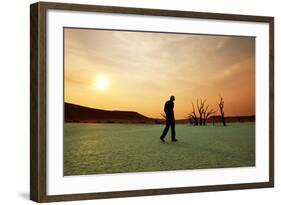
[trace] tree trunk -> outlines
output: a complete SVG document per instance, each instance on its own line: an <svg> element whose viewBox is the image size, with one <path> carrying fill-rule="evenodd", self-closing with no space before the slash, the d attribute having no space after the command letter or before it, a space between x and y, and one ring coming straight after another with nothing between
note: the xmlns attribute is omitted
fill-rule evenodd
<svg viewBox="0 0 281 205"><path fill-rule="evenodd" d="M219 105L221 115L221 119L223 126L227 126L226 125L224 114L224 102L222 97L220 95L220 101L218 105Z"/></svg>

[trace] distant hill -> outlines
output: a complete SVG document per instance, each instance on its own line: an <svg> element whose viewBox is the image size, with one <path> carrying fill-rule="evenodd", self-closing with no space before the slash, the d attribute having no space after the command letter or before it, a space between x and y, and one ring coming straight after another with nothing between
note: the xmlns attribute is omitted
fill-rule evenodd
<svg viewBox="0 0 281 205"><path fill-rule="evenodd" d="M122 123L154 123L155 119L150 118L138 113L139 112L129 111L114 111L98 109L87 107L82 106L69 103L64 103L64 112L65 122L91 122L102 123L100 122L111 123L119 122Z"/></svg>
<svg viewBox="0 0 281 205"><path fill-rule="evenodd" d="M147 117L137 112L131 111L122 111L112 110L114 111L98 109L77 105L69 103L64 103L64 112L65 122L75 122L106 123L152 123L161 124L165 123L165 119L155 119ZM255 116L226 116L225 119L227 123L232 122L255 122ZM221 121L220 116L211 116L207 121L208 124L215 123L220 123ZM175 122L181 124L188 124L191 122L187 119L180 119Z"/></svg>

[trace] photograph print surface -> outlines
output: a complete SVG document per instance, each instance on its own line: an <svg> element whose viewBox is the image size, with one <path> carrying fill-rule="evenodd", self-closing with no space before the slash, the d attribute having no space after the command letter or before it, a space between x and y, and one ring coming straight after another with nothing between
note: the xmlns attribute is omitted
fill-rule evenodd
<svg viewBox="0 0 281 205"><path fill-rule="evenodd" d="M255 38L247 36L230 36L132 31L89 29L79 28L64 28L64 138L63 142L64 176L140 172L188 170L255 166Z"/></svg>

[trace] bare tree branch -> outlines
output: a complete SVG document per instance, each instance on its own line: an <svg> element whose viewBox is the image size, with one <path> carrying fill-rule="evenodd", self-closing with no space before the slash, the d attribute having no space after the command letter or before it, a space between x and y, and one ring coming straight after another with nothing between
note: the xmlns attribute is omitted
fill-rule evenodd
<svg viewBox="0 0 281 205"><path fill-rule="evenodd" d="M189 119L191 119L195 126L196 125L206 125L206 123L208 119L211 115L215 113L216 112L212 109L209 110L209 104L206 104L207 100L207 99L202 100L201 98L196 100L196 110L192 101L192 105L193 111L188 115ZM195 113L198 113L198 117L197 114ZM196 111L197 108L197 112Z"/></svg>
<svg viewBox="0 0 281 205"><path fill-rule="evenodd" d="M197 125L198 125L198 117L197 117L195 108L193 102L192 103L191 101L193 110L188 116L188 117L190 120L192 124Z"/></svg>
<svg viewBox="0 0 281 205"><path fill-rule="evenodd" d="M160 113L160 114L162 117L162 118L166 119L166 115L164 113Z"/></svg>

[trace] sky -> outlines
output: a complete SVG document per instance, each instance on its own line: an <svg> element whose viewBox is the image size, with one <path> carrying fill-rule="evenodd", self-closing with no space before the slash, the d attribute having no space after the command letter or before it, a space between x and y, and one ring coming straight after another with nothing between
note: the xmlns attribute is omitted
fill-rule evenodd
<svg viewBox="0 0 281 205"><path fill-rule="evenodd" d="M99 109L135 111L149 117L160 118L163 111L164 104L173 94L176 98L174 111L176 119L183 119L192 111L191 101L195 103L197 99L207 99L207 104L219 114L218 103L221 95L225 102L225 116L250 115L255 115L255 37L224 36L143 32L121 31L68 28L64 28L64 84L65 94L64 98L66 102Z"/></svg>

